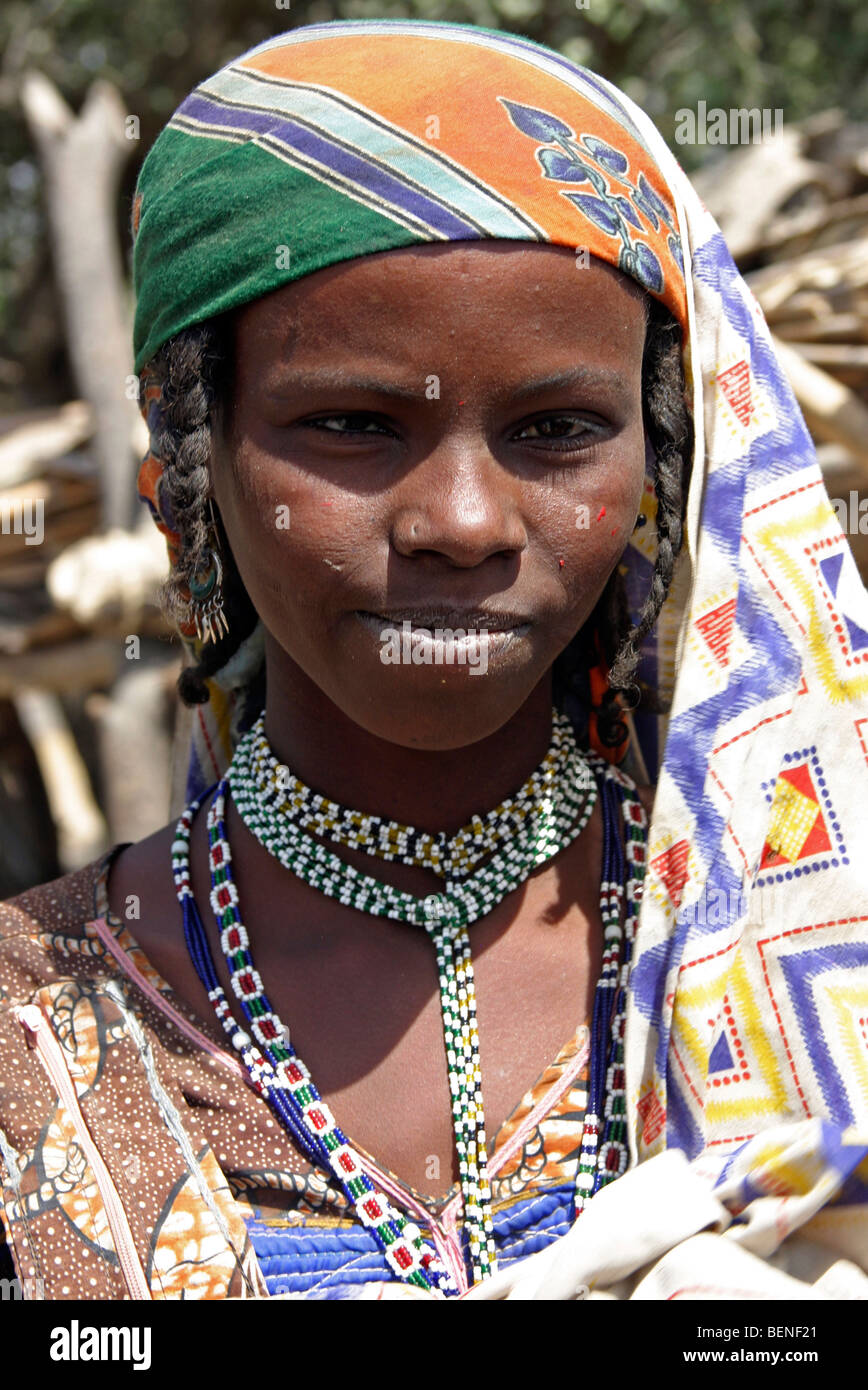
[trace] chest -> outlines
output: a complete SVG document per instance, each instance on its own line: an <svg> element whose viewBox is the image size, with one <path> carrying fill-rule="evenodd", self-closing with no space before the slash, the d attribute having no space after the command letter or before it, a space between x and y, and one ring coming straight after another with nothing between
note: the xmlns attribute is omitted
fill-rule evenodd
<svg viewBox="0 0 868 1390"><path fill-rule="evenodd" d="M385 943L382 953L371 948L366 963L332 960L331 984L311 977L306 1001L288 991L284 1019L290 1021L294 1044L312 1070L317 1083L346 1133L384 1166L425 1195L440 1196L458 1179L443 1021L433 951L427 939L420 940L421 950L404 950ZM474 951L474 985L486 1127L490 1143L525 1094L590 1015L596 967L588 923L577 916L542 929L538 921L519 915L498 939L490 928L470 935ZM388 968L376 969L376 957Z"/></svg>
<svg viewBox="0 0 868 1390"><path fill-rule="evenodd" d="M259 951L253 926L254 957L273 1007L290 1029L293 1045L311 1070L317 1086L349 1138L404 1181L428 1196L442 1196L458 1177L437 965L433 944L422 928L353 912L296 882L285 890L286 933L263 934ZM475 1000L488 1142L583 1022L589 1022L599 967L601 928L594 898L576 890L576 862L533 879L470 929ZM250 923L265 920L271 893L248 883Z"/></svg>
<svg viewBox="0 0 868 1390"><path fill-rule="evenodd" d="M248 927L253 956L273 1008L291 1031L292 1043L348 1138L425 1196L441 1197L458 1178L435 949L423 928L353 911L260 860L246 860L242 851L235 866L243 918ZM488 1142L581 1025L590 1021L601 956L598 845L591 830L470 928L483 1095ZM214 1013L184 947L178 904L168 894L160 912L144 914L136 933L155 967L215 1036ZM192 883L223 990L234 1000L210 908L206 847L191 853ZM148 923L161 918L172 930L152 933Z"/></svg>

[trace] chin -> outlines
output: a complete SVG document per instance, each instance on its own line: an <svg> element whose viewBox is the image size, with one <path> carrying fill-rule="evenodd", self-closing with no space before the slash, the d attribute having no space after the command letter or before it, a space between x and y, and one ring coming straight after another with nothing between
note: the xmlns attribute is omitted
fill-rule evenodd
<svg viewBox="0 0 868 1390"><path fill-rule="evenodd" d="M539 682L540 673L527 671L522 679L506 679L506 672L473 675L467 670L445 670L436 667L399 670L394 681L371 683L365 702L346 699L346 685L341 697L330 695L346 716L373 736L398 746L435 752L444 752L473 745L494 734L513 718Z"/></svg>

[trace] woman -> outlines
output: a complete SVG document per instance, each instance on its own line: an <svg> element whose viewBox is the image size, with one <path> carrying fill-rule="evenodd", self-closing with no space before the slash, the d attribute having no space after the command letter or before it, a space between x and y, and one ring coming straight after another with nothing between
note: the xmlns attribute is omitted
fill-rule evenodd
<svg viewBox="0 0 868 1390"><path fill-rule="evenodd" d="M525 39L466 26L394 20L303 26L232 63L185 100L146 160L135 199L136 353L152 438L139 486L170 546L169 600L193 655L179 688L197 712L185 814L153 837L2 906L4 1224L16 1270L30 1295L62 1297L583 1297L591 1286L621 1296L818 1296L864 1289L866 1112L864 874L849 852L863 821L866 599L759 312L678 166L643 114L609 84Z"/></svg>

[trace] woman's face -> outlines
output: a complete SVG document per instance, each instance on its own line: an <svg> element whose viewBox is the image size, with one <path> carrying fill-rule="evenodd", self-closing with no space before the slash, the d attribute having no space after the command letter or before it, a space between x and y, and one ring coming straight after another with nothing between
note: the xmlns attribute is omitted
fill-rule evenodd
<svg viewBox="0 0 868 1390"><path fill-rule="evenodd" d="M645 450L640 387L646 311L637 286L593 257L588 266L568 248L477 242L396 250L346 262L311 275L245 308L237 319L234 397L214 451L214 491L240 575L269 635L269 684L274 663L317 686L350 719L378 737L401 745L440 750L464 746L492 734L518 711L589 616L634 527L643 484Z"/></svg>

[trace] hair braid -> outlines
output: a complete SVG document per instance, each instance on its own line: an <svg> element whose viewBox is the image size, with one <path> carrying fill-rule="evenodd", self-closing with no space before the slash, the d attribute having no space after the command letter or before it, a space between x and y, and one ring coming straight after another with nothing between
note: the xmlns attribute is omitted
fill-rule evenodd
<svg viewBox="0 0 868 1390"><path fill-rule="evenodd" d="M181 332L162 347L151 365L161 389L161 429L153 442L155 454L164 461L159 500L167 524L182 538L179 557L162 589L161 598L165 611L176 622L188 617L189 603L184 591L204 565L209 539L208 505L213 423L231 374L229 327L222 319L211 319ZM254 628L258 617L239 576L218 511L214 510L223 569L223 595L228 634L204 646L198 664L183 669L178 681L179 694L186 705L206 703L210 697L205 680L223 667Z"/></svg>
<svg viewBox="0 0 868 1390"><path fill-rule="evenodd" d="M555 699L561 708L571 690L585 711L591 707L587 671L598 660L597 641L609 671L609 687L598 710L598 731L603 744L616 748L627 735L618 692L629 692L636 706L660 710L659 698L636 676L642 641L653 628L669 590L682 541L685 506L692 462L694 436L692 419L686 400L679 326L664 305L649 298L647 327L642 369L643 416L647 436L655 456L654 483L657 505L657 553L647 596L634 626L620 569L616 567L585 627L555 663Z"/></svg>
<svg viewBox="0 0 868 1390"><path fill-rule="evenodd" d="M641 643L655 623L669 590L677 557L681 549L688 483L692 464L693 430L691 417L686 404L679 329L668 311L659 312L656 302L651 314L643 362L643 412L647 434L655 454L654 484L657 501L657 554L649 591L635 625L623 641L610 670L610 685L624 690L632 682L638 663Z"/></svg>

